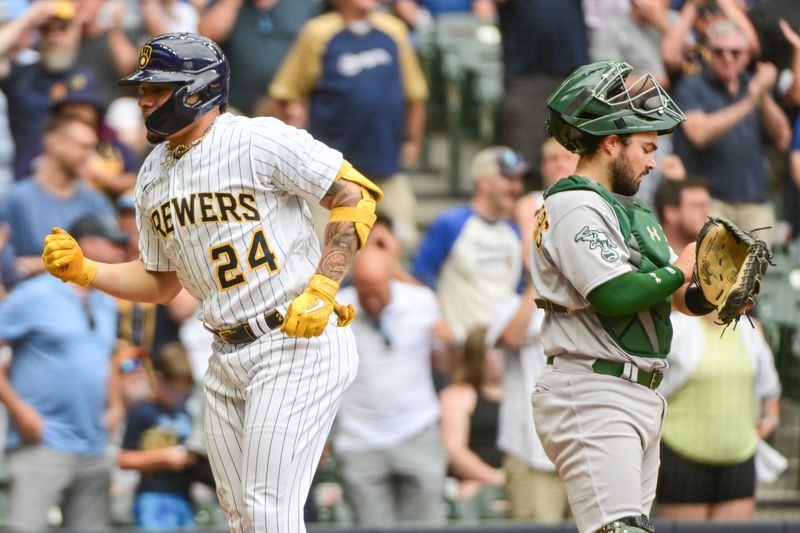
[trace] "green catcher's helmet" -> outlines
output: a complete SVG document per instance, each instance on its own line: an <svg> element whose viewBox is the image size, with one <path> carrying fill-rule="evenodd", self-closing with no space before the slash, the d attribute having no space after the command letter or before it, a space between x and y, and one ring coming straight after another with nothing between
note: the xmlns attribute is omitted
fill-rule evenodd
<svg viewBox="0 0 800 533"><path fill-rule="evenodd" d="M672 132L686 117L651 74L645 74L631 83L626 82L627 77L633 69L628 63L617 61L602 61L578 67L547 100L547 131L571 152L583 155L595 146L597 138L612 134L628 134L655 131L660 135Z"/></svg>

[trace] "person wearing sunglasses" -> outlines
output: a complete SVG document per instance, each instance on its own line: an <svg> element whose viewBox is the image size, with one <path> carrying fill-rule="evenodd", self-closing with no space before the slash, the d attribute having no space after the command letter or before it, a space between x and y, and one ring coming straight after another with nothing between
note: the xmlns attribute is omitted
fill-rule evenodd
<svg viewBox="0 0 800 533"><path fill-rule="evenodd" d="M777 80L777 68L769 62L757 62L752 72L746 70L752 54L749 41L737 25L730 20L719 20L709 27L707 42L710 53L708 64L701 72L681 80L675 91L675 101L685 112L687 119L675 134L674 149L683 161L689 174L703 177L712 195L711 214L728 218L746 230L774 226L774 214L768 191L769 175L767 148L770 144L783 153L787 150L791 134L788 120L771 95ZM761 236L771 243L769 233Z"/></svg>
<svg viewBox="0 0 800 533"><path fill-rule="evenodd" d="M519 230L510 220L517 200L523 192L523 177L529 166L521 154L505 146L492 146L481 151L472 159L471 168L474 190L471 202L444 212L434 221L419 248L413 263L412 275L437 291L444 315L452 327L457 341L463 341L470 330L492 320L495 306L517 290L522 270L522 257Z"/></svg>
<svg viewBox="0 0 800 533"><path fill-rule="evenodd" d="M661 55L673 85L680 77L697 72L708 58L707 42L709 28L719 20L729 20L735 23L745 35L755 57L760 54L761 46L759 36L740 0L688 0L681 6L678 18L671 21L664 34L661 43Z"/></svg>

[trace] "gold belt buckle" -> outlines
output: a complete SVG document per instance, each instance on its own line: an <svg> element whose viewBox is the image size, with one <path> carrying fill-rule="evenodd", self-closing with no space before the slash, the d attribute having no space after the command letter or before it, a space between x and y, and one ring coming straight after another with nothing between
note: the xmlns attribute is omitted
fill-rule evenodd
<svg viewBox="0 0 800 533"><path fill-rule="evenodd" d="M227 327L225 328L216 329L215 332L223 341L228 342L228 338L232 337L236 332L236 327Z"/></svg>
<svg viewBox="0 0 800 533"><path fill-rule="evenodd" d="M650 378L649 388L652 390L658 387L660 384L663 374L657 371L652 371L651 380Z"/></svg>

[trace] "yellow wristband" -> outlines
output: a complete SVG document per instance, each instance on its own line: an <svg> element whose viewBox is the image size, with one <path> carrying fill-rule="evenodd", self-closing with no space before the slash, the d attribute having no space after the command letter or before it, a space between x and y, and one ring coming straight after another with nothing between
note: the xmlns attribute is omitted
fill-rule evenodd
<svg viewBox="0 0 800 533"><path fill-rule="evenodd" d="M76 283L84 287L89 285L93 281L96 276L97 272L97 267L95 262L84 257L83 262L82 269L79 275L74 281Z"/></svg>

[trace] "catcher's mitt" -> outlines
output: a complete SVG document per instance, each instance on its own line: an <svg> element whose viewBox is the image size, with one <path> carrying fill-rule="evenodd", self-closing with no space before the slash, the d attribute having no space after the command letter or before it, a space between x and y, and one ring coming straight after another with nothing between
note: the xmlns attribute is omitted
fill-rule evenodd
<svg viewBox="0 0 800 533"><path fill-rule="evenodd" d="M717 311L720 324L727 325L738 322L739 318L754 305L754 295L758 293L763 275L772 258L766 243L741 230L728 220L720 217L710 217L697 236L696 261L693 275L694 281L702 292L704 297Z"/></svg>

